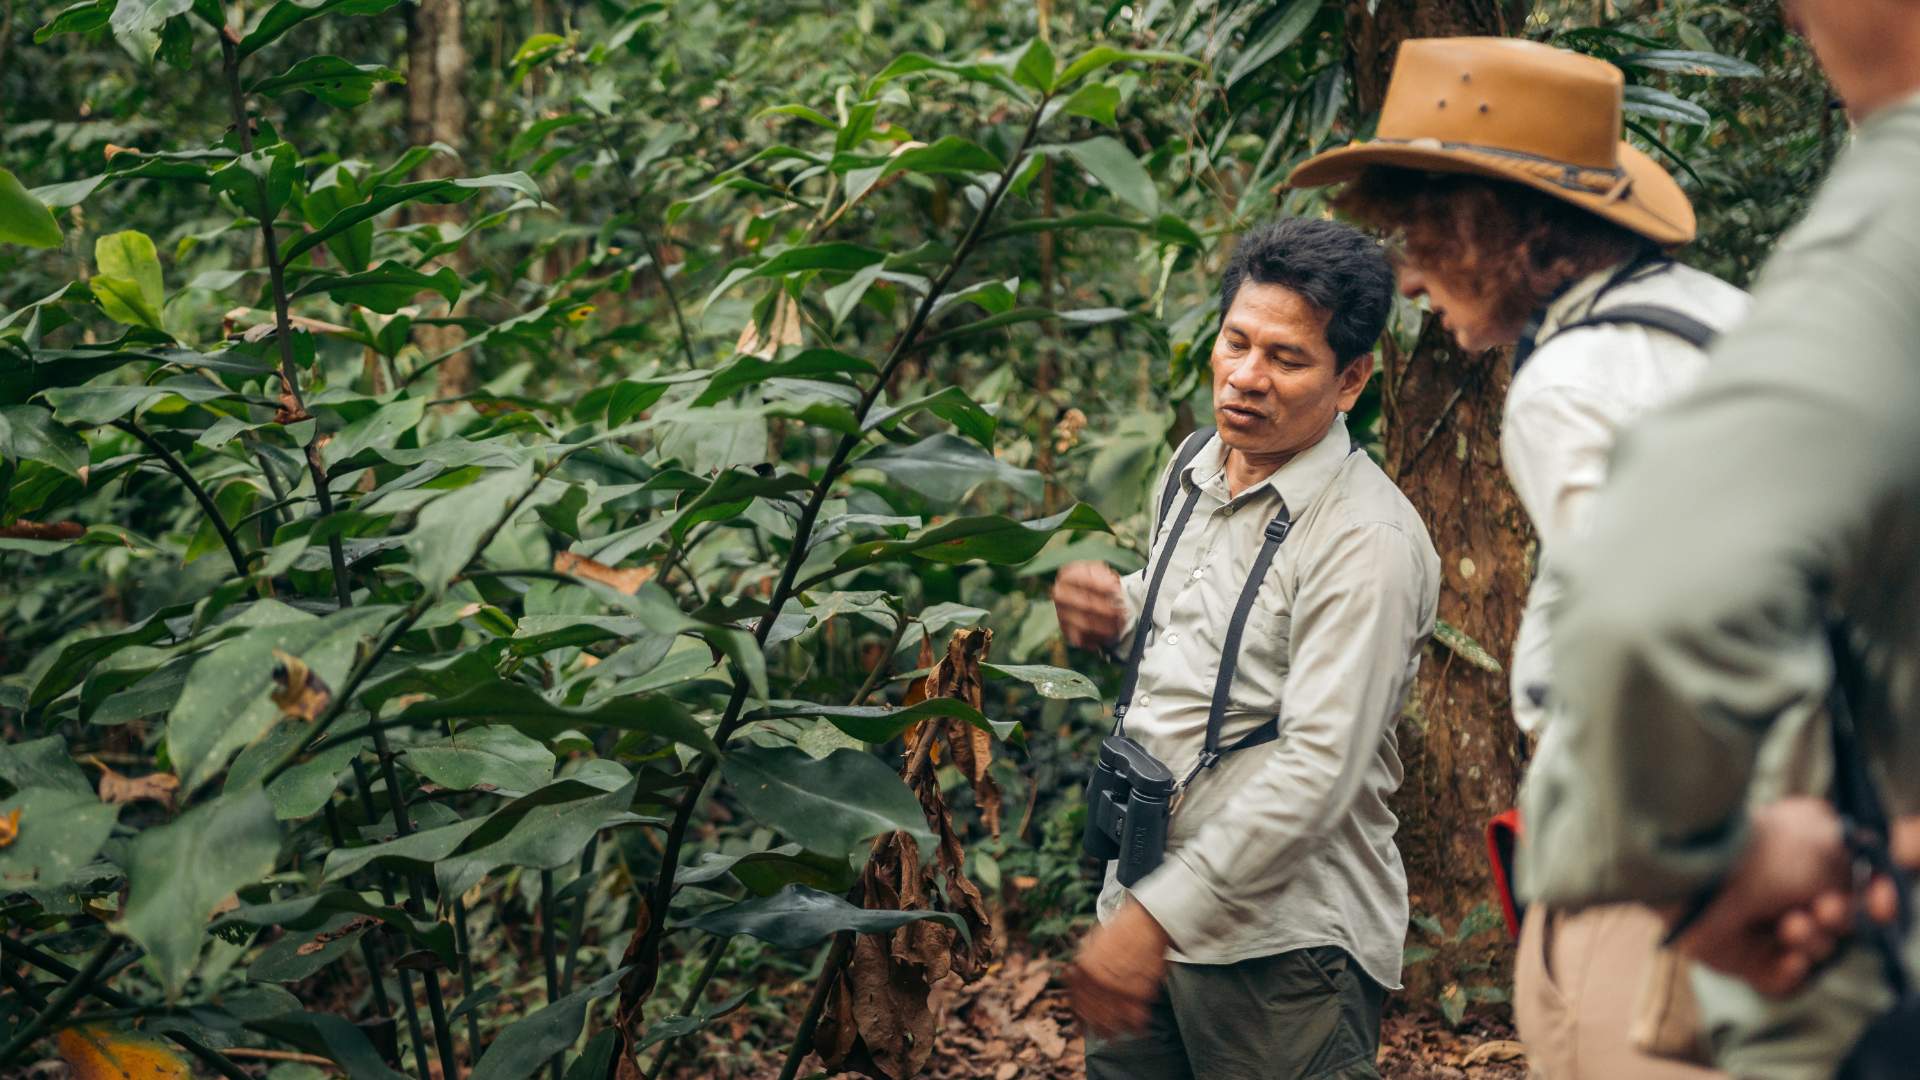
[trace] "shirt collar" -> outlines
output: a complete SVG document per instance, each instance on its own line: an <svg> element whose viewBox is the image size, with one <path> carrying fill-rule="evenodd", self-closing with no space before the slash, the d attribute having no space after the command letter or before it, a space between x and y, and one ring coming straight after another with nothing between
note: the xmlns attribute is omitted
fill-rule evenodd
<svg viewBox="0 0 1920 1080"><path fill-rule="evenodd" d="M1537 341L1544 341L1555 334L1564 326L1586 315L1591 303L1625 266L1623 262L1592 273L1572 283L1552 301L1547 306L1542 316L1540 326L1535 336Z"/></svg>
<svg viewBox="0 0 1920 1080"><path fill-rule="evenodd" d="M1236 502L1266 488L1273 489L1296 518L1306 510L1328 486L1353 447L1343 414L1337 413L1327 431L1317 443L1297 455L1259 483L1252 485L1235 497ZM1226 447L1216 432L1188 466L1182 480L1183 490L1208 484L1223 472Z"/></svg>

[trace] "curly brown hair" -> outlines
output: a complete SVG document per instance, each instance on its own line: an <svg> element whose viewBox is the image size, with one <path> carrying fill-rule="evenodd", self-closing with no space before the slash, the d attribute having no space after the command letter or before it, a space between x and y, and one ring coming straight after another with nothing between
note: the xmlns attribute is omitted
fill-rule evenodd
<svg viewBox="0 0 1920 1080"><path fill-rule="evenodd" d="M1369 167L1331 200L1335 210L1385 236L1399 258L1475 291L1502 322L1517 326L1549 300L1563 284L1637 256L1653 245L1649 240L1584 210L1523 185L1472 175L1428 172L1392 167Z"/></svg>

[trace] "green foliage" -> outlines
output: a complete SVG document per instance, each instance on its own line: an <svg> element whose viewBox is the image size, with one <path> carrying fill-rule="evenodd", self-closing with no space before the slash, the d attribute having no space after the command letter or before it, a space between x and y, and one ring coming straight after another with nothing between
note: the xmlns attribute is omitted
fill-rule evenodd
<svg viewBox="0 0 1920 1080"><path fill-rule="evenodd" d="M1198 411L1216 314L1215 273L1236 231L1274 212L1317 212L1322 196L1280 187L1297 160L1368 129L1349 99L1342 10L1313 0L1053 11L1026 5L861 4L855 12L704 2L581 5L544 15L493 0L465 4L468 120L451 142L392 148L393 132L426 130L401 85L410 22L397 0L281 0L240 14L204 0L82 0L0 47L0 445L0 712L24 739L0 749L0 814L20 811L18 839L0 850L8 928L87 943L117 932L143 960L115 978L141 1018L329 1057L352 1073L605 1074L615 1053L652 1055L650 1073L696 1038L716 1075L793 1031L789 985L828 936L952 914L871 911L849 901L874 837L904 828L930 850L934 830L899 774L901 734L931 716L991 733L996 781L1028 815L989 841L965 786L946 791L973 880L1026 914L1037 941L1063 940L1092 903L1077 850L1084 753L1112 667L1071 660L1056 634L1044 576L1073 557L1139 564L1150 481ZM1681 3L1628 35L1574 37L1633 73L1636 113L1717 199L1746 183L1775 139L1814 161L1804 115L1782 133L1779 101L1733 103L1778 42L1741 16ZM949 698L903 705L920 650L973 623L996 631L982 709ZM400 1056L387 1062L360 1028L387 1002ZM105 802L81 760L135 786ZM738 1006L748 1040L699 1034ZM1779 192L1739 212L1790 213Z"/></svg>

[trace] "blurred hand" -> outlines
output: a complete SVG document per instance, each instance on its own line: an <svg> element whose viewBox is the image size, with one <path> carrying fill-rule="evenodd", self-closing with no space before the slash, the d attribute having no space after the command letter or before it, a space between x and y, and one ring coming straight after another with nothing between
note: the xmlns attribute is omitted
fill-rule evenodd
<svg viewBox="0 0 1920 1080"><path fill-rule="evenodd" d="M1748 847L1710 905L1676 943L1685 956L1742 979L1764 994L1780 996L1797 989L1817 965L1825 961L1852 928L1856 904L1849 858L1838 814L1826 800L1812 797L1794 797L1770 803L1753 812Z"/></svg>
<svg viewBox="0 0 1920 1080"><path fill-rule="evenodd" d="M1067 564L1057 573L1052 594L1063 637L1071 647L1105 648L1119 639L1126 630L1126 617L1120 577L1112 568L1101 562L1084 561Z"/></svg>
<svg viewBox="0 0 1920 1080"><path fill-rule="evenodd" d="M1165 955L1171 940L1150 913L1136 901L1129 899L1111 921L1096 928L1086 938L1066 977L1076 1011L1091 1033L1101 1037L1130 1035L1145 1029L1150 1009L1164 981L1168 963Z"/></svg>

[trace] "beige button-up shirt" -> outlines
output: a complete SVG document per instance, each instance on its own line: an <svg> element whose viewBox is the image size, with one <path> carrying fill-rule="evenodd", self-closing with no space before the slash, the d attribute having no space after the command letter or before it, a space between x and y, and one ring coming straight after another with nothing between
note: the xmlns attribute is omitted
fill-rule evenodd
<svg viewBox="0 0 1920 1080"><path fill-rule="evenodd" d="M1125 731L1182 778L1199 758L1228 620L1270 523L1285 500L1294 527L1273 561L1246 627L1220 743L1223 747L1277 715L1280 738L1227 756L1194 779L1170 822L1166 861L1131 890L1171 937L1176 962L1219 964L1328 944L1348 950L1375 981L1397 988L1408 913L1405 872L1393 839L1398 822L1386 802L1403 778L1394 728L1435 618L1440 570L1427 531L1411 505L1366 454L1351 450L1346 425L1337 418L1321 441L1257 485L1230 496L1217 436L1187 468L1150 553L1154 565L1182 501L1197 487L1199 497L1162 582ZM1122 580L1130 622L1137 622L1146 591L1145 570ZM1108 919L1126 898L1110 867L1098 910Z"/></svg>

